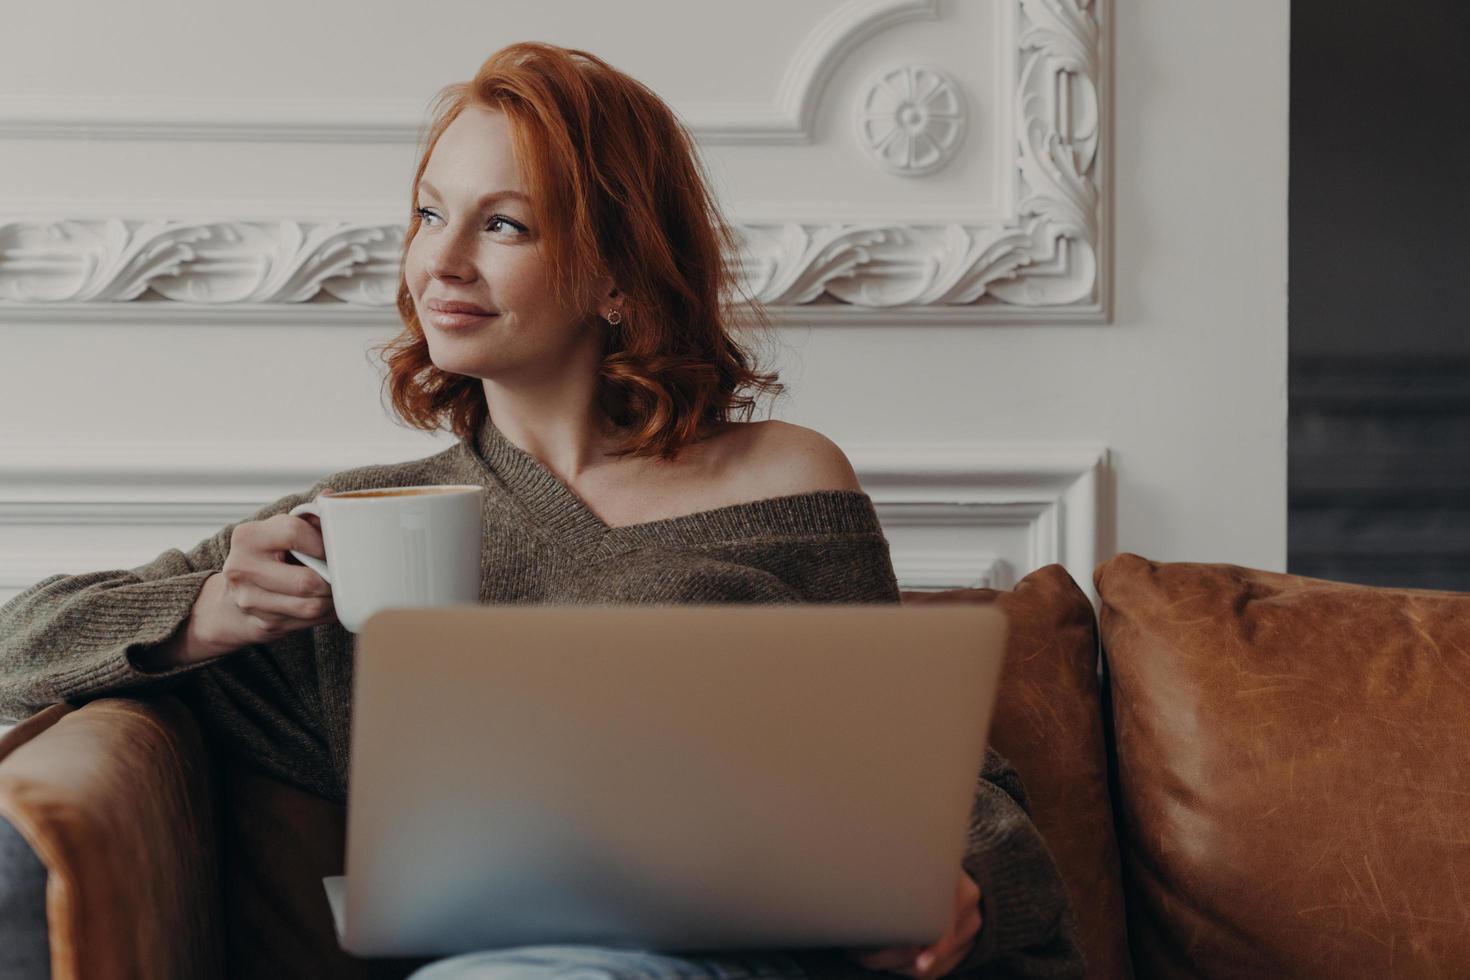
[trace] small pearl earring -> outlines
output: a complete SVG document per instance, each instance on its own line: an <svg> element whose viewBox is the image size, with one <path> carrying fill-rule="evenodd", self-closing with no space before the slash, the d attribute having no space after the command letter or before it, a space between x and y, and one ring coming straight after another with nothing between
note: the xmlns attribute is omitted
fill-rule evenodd
<svg viewBox="0 0 1470 980"><path fill-rule="evenodd" d="M614 309L607 314L606 321L613 326L618 325L622 320L622 315L618 310Z"/></svg>

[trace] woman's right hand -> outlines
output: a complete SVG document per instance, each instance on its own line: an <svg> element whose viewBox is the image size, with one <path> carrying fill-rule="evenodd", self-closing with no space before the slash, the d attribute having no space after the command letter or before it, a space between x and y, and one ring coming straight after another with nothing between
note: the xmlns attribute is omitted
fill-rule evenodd
<svg viewBox="0 0 1470 980"><path fill-rule="evenodd" d="M289 556L290 548L325 560L324 542L315 515L292 516L282 513L261 521L243 522L233 528L228 556L219 572L207 577L184 625L166 641L139 654L138 665L148 671L211 659L252 644L272 642L298 631L337 621L330 585L315 572Z"/></svg>

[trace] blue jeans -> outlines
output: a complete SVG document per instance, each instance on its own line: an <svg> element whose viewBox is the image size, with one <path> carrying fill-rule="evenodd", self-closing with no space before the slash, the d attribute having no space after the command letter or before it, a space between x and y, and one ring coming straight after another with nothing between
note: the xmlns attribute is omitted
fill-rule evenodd
<svg viewBox="0 0 1470 980"><path fill-rule="evenodd" d="M407 980L755 980L812 980L820 976L892 976L868 971L856 964L834 959L835 954L824 957L835 965L837 973L812 972L792 955L778 951L736 951L724 953L664 953L590 945L551 944L522 946L460 955L434 962L413 973Z"/></svg>

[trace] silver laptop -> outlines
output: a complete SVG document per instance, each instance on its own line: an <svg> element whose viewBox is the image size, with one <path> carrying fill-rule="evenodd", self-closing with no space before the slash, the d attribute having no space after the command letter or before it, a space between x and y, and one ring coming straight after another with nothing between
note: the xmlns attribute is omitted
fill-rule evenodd
<svg viewBox="0 0 1470 980"><path fill-rule="evenodd" d="M1003 657L1007 624L998 608L972 605L745 605L651 606L467 606L385 610L367 621L356 650L345 877L325 880L343 949L360 956L436 956L530 944L569 942L664 951L932 943L947 926Z"/></svg>

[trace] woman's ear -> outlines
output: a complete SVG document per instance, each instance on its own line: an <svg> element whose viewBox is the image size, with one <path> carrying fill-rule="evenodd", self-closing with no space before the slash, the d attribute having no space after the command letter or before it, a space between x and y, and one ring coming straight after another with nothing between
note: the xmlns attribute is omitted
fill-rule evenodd
<svg viewBox="0 0 1470 980"><path fill-rule="evenodd" d="M621 314L626 315L625 294L618 288L611 276L604 275L596 283L593 291L594 313L598 318L605 320L610 310L618 310Z"/></svg>
<svg viewBox="0 0 1470 980"><path fill-rule="evenodd" d="M605 319L611 310L616 310L622 319L626 319L628 314L627 297L609 278L604 280L606 287L601 295L599 314Z"/></svg>

